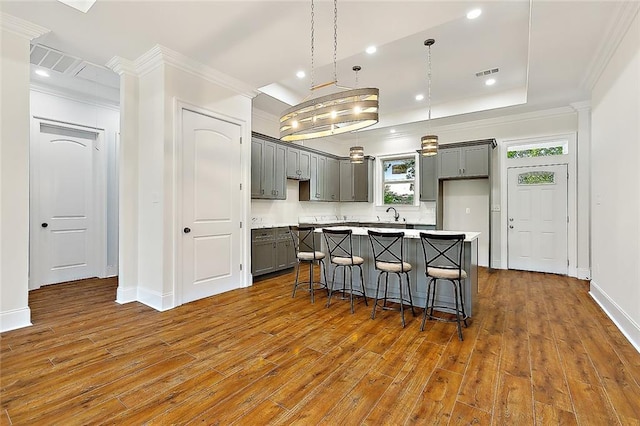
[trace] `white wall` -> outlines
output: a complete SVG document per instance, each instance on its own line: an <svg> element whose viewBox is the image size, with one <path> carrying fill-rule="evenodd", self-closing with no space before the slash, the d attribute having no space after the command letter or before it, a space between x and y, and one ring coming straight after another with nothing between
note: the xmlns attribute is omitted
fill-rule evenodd
<svg viewBox="0 0 640 426"><path fill-rule="evenodd" d="M251 99L244 89L236 89L240 84L175 52L157 45L134 63L121 58L113 58L108 65L121 74L122 130L121 153L121 253L127 252L130 257L121 257L120 266L122 279L118 289L118 302L123 303L137 300L159 310L171 309L180 303L179 290L181 275L178 236L180 205L176 193L180 180L176 170L176 154L180 137L178 133L180 120L179 107L186 106L214 113L242 126L244 142L250 140L251 118ZM240 181L246 189L241 208L244 223L250 222L250 170L250 143L243 143L241 157L244 165ZM243 227L241 262L250 266L249 227ZM250 285L250 268L245 268L239 287ZM124 231L133 232L135 236L125 235Z"/></svg>
<svg viewBox="0 0 640 426"><path fill-rule="evenodd" d="M591 294L636 347L640 351L640 170L638 166L640 158L640 18L637 14L630 28L593 89L592 98L591 204L592 222L591 230L593 277L591 284Z"/></svg>
<svg viewBox="0 0 640 426"><path fill-rule="evenodd" d="M30 310L28 305L29 172L28 165L29 159L29 39L18 35L2 28L0 36L0 138L0 332L30 325Z"/></svg>
<svg viewBox="0 0 640 426"><path fill-rule="evenodd" d="M118 196L116 166L116 141L119 128L119 112L117 107L110 107L106 105L97 105L93 102L88 102L46 92L41 89L32 88L30 95L31 109L31 117L37 117L60 121L76 125L104 129L104 139L105 149L100 154L105 157L99 163L105 165L104 175L107 179L105 183L107 237L105 242L106 246L106 271L99 271L100 275L112 276L117 275L118 267L118 209L117 202Z"/></svg>

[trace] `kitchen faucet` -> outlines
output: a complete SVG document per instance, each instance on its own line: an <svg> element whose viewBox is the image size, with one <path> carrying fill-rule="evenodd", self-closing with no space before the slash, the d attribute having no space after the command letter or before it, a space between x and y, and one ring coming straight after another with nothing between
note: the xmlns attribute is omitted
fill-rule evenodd
<svg viewBox="0 0 640 426"><path fill-rule="evenodd" d="M393 210L394 212L394 220L397 222L399 219L399 214L394 207L388 207L386 211L386 212L390 212L388 211Z"/></svg>

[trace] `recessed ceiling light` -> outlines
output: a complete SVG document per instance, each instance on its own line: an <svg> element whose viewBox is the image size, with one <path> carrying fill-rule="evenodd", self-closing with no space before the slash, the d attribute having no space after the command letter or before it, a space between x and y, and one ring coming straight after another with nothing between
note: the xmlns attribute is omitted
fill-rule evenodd
<svg viewBox="0 0 640 426"><path fill-rule="evenodd" d="M374 45L367 47L365 51L367 52L365 53L371 54L375 53L377 50L376 46L372 46Z"/></svg>
<svg viewBox="0 0 640 426"><path fill-rule="evenodd" d="M92 7L96 0L57 0L62 3L74 8L84 13L87 13L90 8Z"/></svg>
<svg viewBox="0 0 640 426"><path fill-rule="evenodd" d="M416 101L420 101L424 99L424 95L423 94L419 94L415 96Z"/></svg>
<svg viewBox="0 0 640 426"><path fill-rule="evenodd" d="M36 74L43 77L48 77L50 76L48 72L47 72L43 70L39 69L35 71Z"/></svg>
<svg viewBox="0 0 640 426"><path fill-rule="evenodd" d="M492 78L485 80L485 85L490 86L494 85L496 82L496 80Z"/></svg>
<svg viewBox="0 0 640 426"><path fill-rule="evenodd" d="M474 19L478 18L481 14L482 13L481 9L474 9L470 11L469 11L466 16L469 19Z"/></svg>
<svg viewBox="0 0 640 426"><path fill-rule="evenodd" d="M301 70L296 73L296 76L300 79L304 78L306 75L307 74L303 71Z"/></svg>
<svg viewBox="0 0 640 426"><path fill-rule="evenodd" d="M396 133L396 130L394 129L390 129L390 133L392 134Z"/></svg>

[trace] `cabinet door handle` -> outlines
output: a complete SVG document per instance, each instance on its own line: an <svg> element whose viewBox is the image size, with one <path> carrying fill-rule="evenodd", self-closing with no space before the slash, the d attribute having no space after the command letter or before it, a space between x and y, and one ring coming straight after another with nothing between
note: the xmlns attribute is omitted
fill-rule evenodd
<svg viewBox="0 0 640 426"><path fill-rule="evenodd" d="M191 232L191 229L187 227L186 226L183 230L184 233L187 234Z"/></svg>
<svg viewBox="0 0 640 426"><path fill-rule="evenodd" d="M264 189L261 190L261 195L264 195L265 191L264 193Z"/></svg>

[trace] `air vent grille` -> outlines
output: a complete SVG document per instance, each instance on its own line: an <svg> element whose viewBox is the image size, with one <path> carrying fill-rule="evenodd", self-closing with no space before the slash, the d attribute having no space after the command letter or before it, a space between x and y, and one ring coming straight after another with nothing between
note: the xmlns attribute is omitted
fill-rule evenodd
<svg viewBox="0 0 640 426"><path fill-rule="evenodd" d="M59 72L63 74L82 61L78 58L67 55L61 52L43 45L31 45L30 60L31 64Z"/></svg>
<svg viewBox="0 0 640 426"><path fill-rule="evenodd" d="M475 73L476 77L481 77L493 74L499 72L499 68L492 68L494 69L489 69L478 72Z"/></svg>

